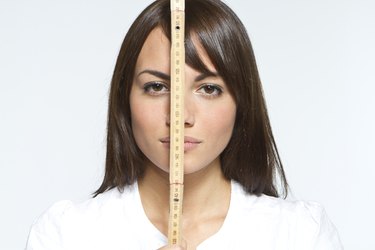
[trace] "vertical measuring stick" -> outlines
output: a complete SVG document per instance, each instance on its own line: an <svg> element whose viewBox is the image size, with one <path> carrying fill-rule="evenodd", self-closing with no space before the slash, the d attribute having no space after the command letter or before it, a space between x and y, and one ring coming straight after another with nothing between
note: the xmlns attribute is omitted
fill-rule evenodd
<svg viewBox="0 0 375 250"><path fill-rule="evenodd" d="M170 129L170 209L168 235L168 241L170 245L181 244L182 233L181 232L182 221L183 191L184 165L184 104L185 54L184 36L185 30L185 0L171 0L171 85L170 90L171 94Z"/></svg>

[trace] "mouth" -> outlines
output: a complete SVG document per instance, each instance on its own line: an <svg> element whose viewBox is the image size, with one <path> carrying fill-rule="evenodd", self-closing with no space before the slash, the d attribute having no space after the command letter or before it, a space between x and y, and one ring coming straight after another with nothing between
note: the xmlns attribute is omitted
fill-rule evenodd
<svg viewBox="0 0 375 250"><path fill-rule="evenodd" d="M197 139L192 137L186 136L184 138L184 152L190 151L191 150L195 148L200 144L202 143L202 140ZM170 137L166 137L159 140L163 145L165 147L169 149L170 147Z"/></svg>

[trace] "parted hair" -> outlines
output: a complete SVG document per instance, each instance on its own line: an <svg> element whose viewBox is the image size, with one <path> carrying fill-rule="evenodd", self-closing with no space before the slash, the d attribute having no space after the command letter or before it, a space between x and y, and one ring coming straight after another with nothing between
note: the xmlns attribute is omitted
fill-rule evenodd
<svg viewBox="0 0 375 250"><path fill-rule="evenodd" d="M193 43L193 37L199 41L219 74L225 82L236 103L236 116L234 128L230 141L220 156L222 172L227 179L238 181L248 193L258 195L264 194L277 197L282 196L287 197L288 186L283 168L273 135L267 111L260 79L252 46L245 27L235 13L224 3L218 0L185 0L185 37L186 63L191 67L203 73L210 72L201 60ZM136 62L143 45L150 32L157 27L161 27L166 36L171 40L170 7L170 0L157 0L144 9L131 26L126 34L119 53L113 75L110 88L107 127L107 147L104 180L94 196L113 188L122 189L127 186L134 184L144 173L145 157L135 142L132 130L129 97L132 86Z"/></svg>

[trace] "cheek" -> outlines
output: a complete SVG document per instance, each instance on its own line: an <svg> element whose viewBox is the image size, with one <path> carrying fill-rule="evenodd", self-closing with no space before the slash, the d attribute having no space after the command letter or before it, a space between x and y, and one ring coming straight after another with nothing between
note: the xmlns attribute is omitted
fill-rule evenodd
<svg viewBox="0 0 375 250"><path fill-rule="evenodd" d="M155 126L156 113L157 107L154 107L147 105L147 103L137 101L133 101L132 103L131 101L131 117L132 129L137 142L139 141L139 137L148 133L149 130L152 129L152 126L156 127Z"/></svg>
<svg viewBox="0 0 375 250"><path fill-rule="evenodd" d="M207 116L206 125L210 124L206 128L212 138L216 138L217 143L226 145L229 141L232 134L233 129L235 120L236 108L234 103L230 103L229 105L224 105L216 108L214 112L209 112L210 116Z"/></svg>
<svg viewBox="0 0 375 250"><path fill-rule="evenodd" d="M132 98L131 97L130 107L131 115L131 119L132 129L134 133L140 129L143 125L144 121L146 118L146 117L141 115L141 110L143 110L145 108Z"/></svg>
<svg viewBox="0 0 375 250"><path fill-rule="evenodd" d="M148 144L151 137L160 136L166 134L161 130L165 129L166 122L165 121L166 114L165 111L167 103L163 100L156 101L148 99L148 98L138 94L134 94L134 96L131 95L130 101L131 121L133 133L137 144L141 147L140 143L141 144Z"/></svg>
<svg viewBox="0 0 375 250"><path fill-rule="evenodd" d="M227 146L232 136L233 129L236 116L236 108L234 104L232 105L222 105L213 109L211 107L211 112L207 112L206 120L203 122L204 126L204 130L206 133L205 138L207 141L206 148L207 152L211 152L216 157L222 153Z"/></svg>

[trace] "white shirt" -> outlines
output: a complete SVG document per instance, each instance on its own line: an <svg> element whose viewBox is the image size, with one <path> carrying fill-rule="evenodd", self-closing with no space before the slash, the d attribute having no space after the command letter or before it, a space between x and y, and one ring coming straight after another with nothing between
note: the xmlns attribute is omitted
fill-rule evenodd
<svg viewBox="0 0 375 250"><path fill-rule="evenodd" d="M143 209L137 183L127 188L121 193L116 188L101 194L80 204L74 204L70 201L61 201L55 204L40 217L33 225L30 232L26 248L28 250L123 250L127 249L142 250L155 250L167 244L167 238L149 221ZM247 194L239 184L232 180L231 189L231 200L227 216L222 226L218 232L200 244L196 250L233 249L275 250L330 250L343 249L336 230L323 209L319 204L311 202L289 201L264 195L258 196Z"/></svg>

